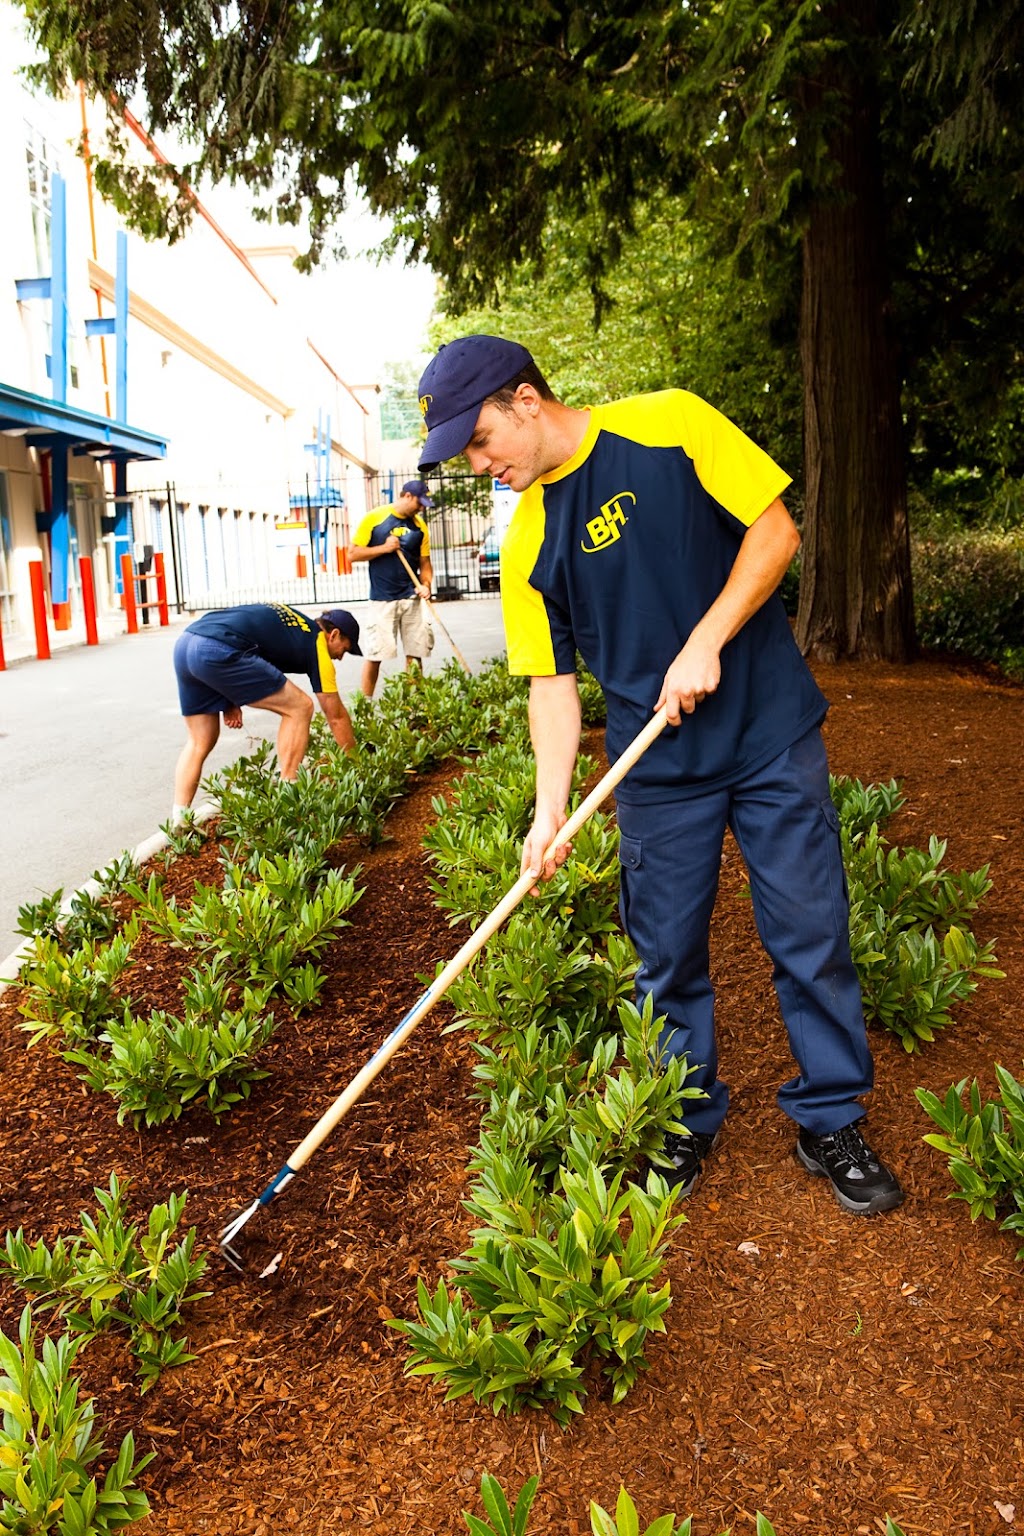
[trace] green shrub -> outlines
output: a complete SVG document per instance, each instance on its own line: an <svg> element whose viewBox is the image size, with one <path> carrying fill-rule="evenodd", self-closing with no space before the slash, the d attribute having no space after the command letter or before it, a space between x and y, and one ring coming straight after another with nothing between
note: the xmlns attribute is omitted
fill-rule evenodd
<svg viewBox="0 0 1024 1536"><path fill-rule="evenodd" d="M67 952L54 937L37 937L33 954L24 967L21 978L25 991L19 1006L32 1046L45 1037L60 1034L74 1045L95 1042L111 1019L119 1015L125 1004L114 988L130 962L132 946L138 929L133 925L105 944L85 939L79 947Z"/></svg>
<svg viewBox="0 0 1024 1536"><path fill-rule="evenodd" d="M128 1185L112 1174L109 1189L94 1190L100 1207L95 1218L81 1212L81 1234L68 1242L59 1237L51 1251L42 1241L30 1246L22 1230L7 1233L0 1271L65 1322L72 1334L85 1341L116 1326L126 1328L145 1391L156 1381L163 1369L190 1361L186 1340L173 1338L170 1331L182 1325L181 1308L212 1293L195 1290L206 1270L206 1257L194 1254L196 1234L194 1227L172 1248L188 1196L172 1194L167 1204L153 1206L144 1235L124 1218Z"/></svg>
<svg viewBox="0 0 1024 1536"><path fill-rule="evenodd" d="M975 991L979 977L1000 977L991 943L980 947L965 924L991 888L987 864L975 871L950 872L942 866L947 844L932 836L926 850L892 847L878 829L905 803L897 781L866 786L857 780L834 776L830 790L840 818L843 859L849 885L851 950L861 983L865 1015L897 1035L910 1053L952 1021L952 1008Z"/></svg>
<svg viewBox="0 0 1024 1536"><path fill-rule="evenodd" d="M606 1182L587 1147L581 1148L581 1168L560 1170L560 1190L547 1195L537 1184L527 1158L519 1148L504 1143L480 1147L480 1175L466 1207L486 1224L474 1231L469 1252L452 1262L461 1284L450 1291L442 1279L432 1296L421 1280L418 1287L420 1322L389 1320L413 1341L408 1373L444 1376L447 1402L471 1392L477 1401L490 1399L494 1412L546 1405L561 1425L582 1408L582 1376L588 1359L604 1357L603 1373L611 1380L613 1401L621 1401L647 1364L642 1348L650 1331L664 1331L663 1315L670 1303L670 1284L650 1288L662 1267L669 1233L686 1218L673 1210L676 1195L657 1174L650 1173L645 1190L632 1183L623 1189L621 1172Z"/></svg>
<svg viewBox="0 0 1024 1536"><path fill-rule="evenodd" d="M1024 1089L1008 1070L996 1064L995 1070L1000 1093L999 1101L983 1101L977 1080L972 1081L966 1105L964 1101L966 1079L950 1087L943 1102L929 1090L919 1089L915 1093L924 1110L940 1128L941 1134L930 1133L923 1140L948 1156L950 1172L957 1187L950 1197L968 1202L973 1222L983 1215L992 1220L1012 1206L1001 1225L1001 1230L1024 1234ZM1016 1254L1018 1260L1024 1259L1024 1246Z"/></svg>
<svg viewBox="0 0 1024 1536"><path fill-rule="evenodd" d="M266 1078L269 1072L255 1064L255 1058L271 1037L275 1028L274 1014L265 1012L266 992L245 989L240 1009L188 1010L183 1020L160 1010L138 1017L125 1005L122 1021L109 1020L96 1048L80 1047L63 1052L64 1059L83 1068L81 1078L95 1091L108 1093L118 1101L118 1121L150 1126L178 1119L186 1109L202 1105L216 1121L235 1104L248 1097L253 1084Z"/></svg>
<svg viewBox="0 0 1024 1536"><path fill-rule="evenodd" d="M0 1332L0 1403L4 1412L0 1444L0 1530L13 1536L43 1536L50 1531L62 1536L102 1536L125 1527L149 1514L148 1499L133 1483L152 1458L150 1453L136 1459L132 1433L127 1434L101 1485L88 1469L102 1454L92 1399L80 1400L80 1381L70 1372L81 1341L65 1336L55 1341L45 1338L38 1354L30 1307L21 1314L18 1343Z"/></svg>
<svg viewBox="0 0 1024 1536"><path fill-rule="evenodd" d="M916 539L913 548L913 575L918 638L926 646L998 665L1012 678L1024 681L1024 533L1017 531L985 531Z"/></svg>
<svg viewBox="0 0 1024 1536"><path fill-rule="evenodd" d="M898 782L894 779L885 784L865 784L861 781L844 775L830 775L830 794L836 808L847 843L868 832L872 826L878 827L888 822L905 804L905 797Z"/></svg>
<svg viewBox="0 0 1024 1536"><path fill-rule="evenodd" d="M62 953L71 953L87 942L98 945L116 933L120 923L112 901L137 874L132 854L126 851L101 871L94 872L89 883L96 888L75 891L65 904L62 887L35 903L27 903L19 908L16 931L26 937L52 939Z"/></svg>
<svg viewBox="0 0 1024 1536"><path fill-rule="evenodd" d="M513 1511L498 1481L485 1471L481 1479L481 1498L490 1520L483 1520L463 1510L463 1517L472 1536L527 1536L529 1514L538 1488L538 1478L532 1477L524 1484ZM590 1504L591 1536L641 1536L638 1511L625 1487L620 1487L614 1517L593 1500ZM644 1531L643 1536L692 1536L692 1518L687 1518L677 1525L675 1514L671 1513L656 1518ZM756 1536L775 1536L774 1526L758 1511L756 1517ZM887 1517L883 1536L903 1536L902 1531ZM731 1536L727 1529L720 1536Z"/></svg>

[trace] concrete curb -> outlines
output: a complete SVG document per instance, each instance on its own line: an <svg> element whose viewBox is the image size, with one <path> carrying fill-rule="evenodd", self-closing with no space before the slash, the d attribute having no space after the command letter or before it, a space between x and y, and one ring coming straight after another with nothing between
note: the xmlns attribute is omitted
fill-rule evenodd
<svg viewBox="0 0 1024 1536"><path fill-rule="evenodd" d="M0 995L11 986L17 983L21 967L31 952L33 942L31 938L27 938L0 963ZM169 844L169 839L164 832L158 831L131 850L131 856L135 864L140 867ZM99 881L92 878L63 898L61 905L61 911L68 911L77 895L95 895L100 889ZM219 805L209 801L194 812L196 821L204 822L218 813ZM100 872L102 877L117 859L112 859Z"/></svg>

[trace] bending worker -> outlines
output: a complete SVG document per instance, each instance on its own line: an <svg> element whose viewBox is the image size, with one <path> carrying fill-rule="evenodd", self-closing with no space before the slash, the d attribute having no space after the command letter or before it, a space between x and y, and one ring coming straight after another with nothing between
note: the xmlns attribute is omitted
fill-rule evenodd
<svg viewBox="0 0 1024 1536"><path fill-rule="evenodd" d="M428 430L421 470L464 451L471 468L522 493L502 547L502 597L510 672L531 677L530 718L537 777L535 818L524 847L522 869L548 879L566 852L544 865L544 854L563 825L580 735L576 648L601 684L607 704L607 756L617 758L663 704L670 723L617 788L622 920L640 955L637 989L666 1020L660 1046L695 1069L687 1082L707 1094L686 1107L687 1135L666 1136L671 1181L685 1194L694 1186L726 1115L729 1089L719 1078L709 960L709 932L726 826L732 829L747 865L759 934L773 962L775 987L798 1072L778 1090L778 1104L796 1123L795 1155L808 1172L826 1177L844 1210L868 1216L902 1201L899 1182L863 1138L861 1097L872 1088L873 1072L857 974L850 953L847 897L839 833L820 728L828 707L794 641L777 589L800 540L781 498L790 478L732 423L694 394L674 389L583 410L556 400L525 347L477 334L442 346L421 377L419 392Z"/></svg>
<svg viewBox="0 0 1024 1536"><path fill-rule="evenodd" d="M219 737L221 714L228 728L241 727L243 705L271 711L280 717L276 747L281 778L294 781L306 749L314 706L312 698L284 675L289 672L305 674L338 745L347 752L356 744L350 717L338 691L334 663L347 654L361 656L359 623L346 609L330 609L315 620L284 604L250 604L204 614L187 627L176 642L174 656L181 708L189 735L176 766L172 821L190 806L201 779L203 765Z"/></svg>
<svg viewBox="0 0 1024 1536"><path fill-rule="evenodd" d="M397 657L399 635L405 654L406 671L421 667L422 659L432 651L434 635L427 604L433 579L428 526L420 512L433 506L424 480L406 481L396 502L370 510L359 523L348 551L352 562L369 561L371 609L364 631L364 662L360 687L368 698L374 694L382 660ZM411 579L398 554L399 548L418 579Z"/></svg>

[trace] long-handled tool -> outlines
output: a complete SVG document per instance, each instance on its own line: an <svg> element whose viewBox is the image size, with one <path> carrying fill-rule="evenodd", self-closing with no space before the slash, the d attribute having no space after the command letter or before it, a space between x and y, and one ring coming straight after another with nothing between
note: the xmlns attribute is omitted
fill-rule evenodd
<svg viewBox="0 0 1024 1536"><path fill-rule="evenodd" d="M428 599L428 606L433 619L446 637L463 669L469 674L471 670L465 658L454 641L450 633L439 617L435 604ZM420 582L400 547L396 550L398 556L414 584L420 586Z"/></svg>
<svg viewBox="0 0 1024 1536"><path fill-rule="evenodd" d="M538 876L527 871L522 875L476 929L302 1141L261 1195L220 1231L219 1242L222 1255L239 1270L244 1267L241 1255L231 1245L251 1217L262 1207L267 1206L292 1179L334 1129L424 1017L537 882ZM668 721L665 705L657 711L564 824L543 857L545 864L568 842L660 734Z"/></svg>

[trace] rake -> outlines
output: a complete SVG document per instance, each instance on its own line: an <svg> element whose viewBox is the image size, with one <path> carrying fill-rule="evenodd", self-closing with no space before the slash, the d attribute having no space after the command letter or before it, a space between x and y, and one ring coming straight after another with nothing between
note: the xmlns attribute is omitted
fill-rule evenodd
<svg viewBox="0 0 1024 1536"><path fill-rule="evenodd" d="M438 626L448 641L457 659L467 674L471 672L470 667L448 630L438 615L436 607L433 602L428 599L428 607L433 620ZM419 584L419 579L413 570L400 546L396 551L402 564L415 585Z"/></svg>
<svg viewBox="0 0 1024 1536"><path fill-rule="evenodd" d="M233 1243L251 1218L285 1188L336 1127L425 1016L538 881L536 875L525 871L485 918L291 1154L287 1161L258 1197L219 1232L219 1245L222 1256L238 1270L244 1270L244 1259ZM659 735L668 721L665 705L657 711L564 824L543 857L545 865L571 839Z"/></svg>

